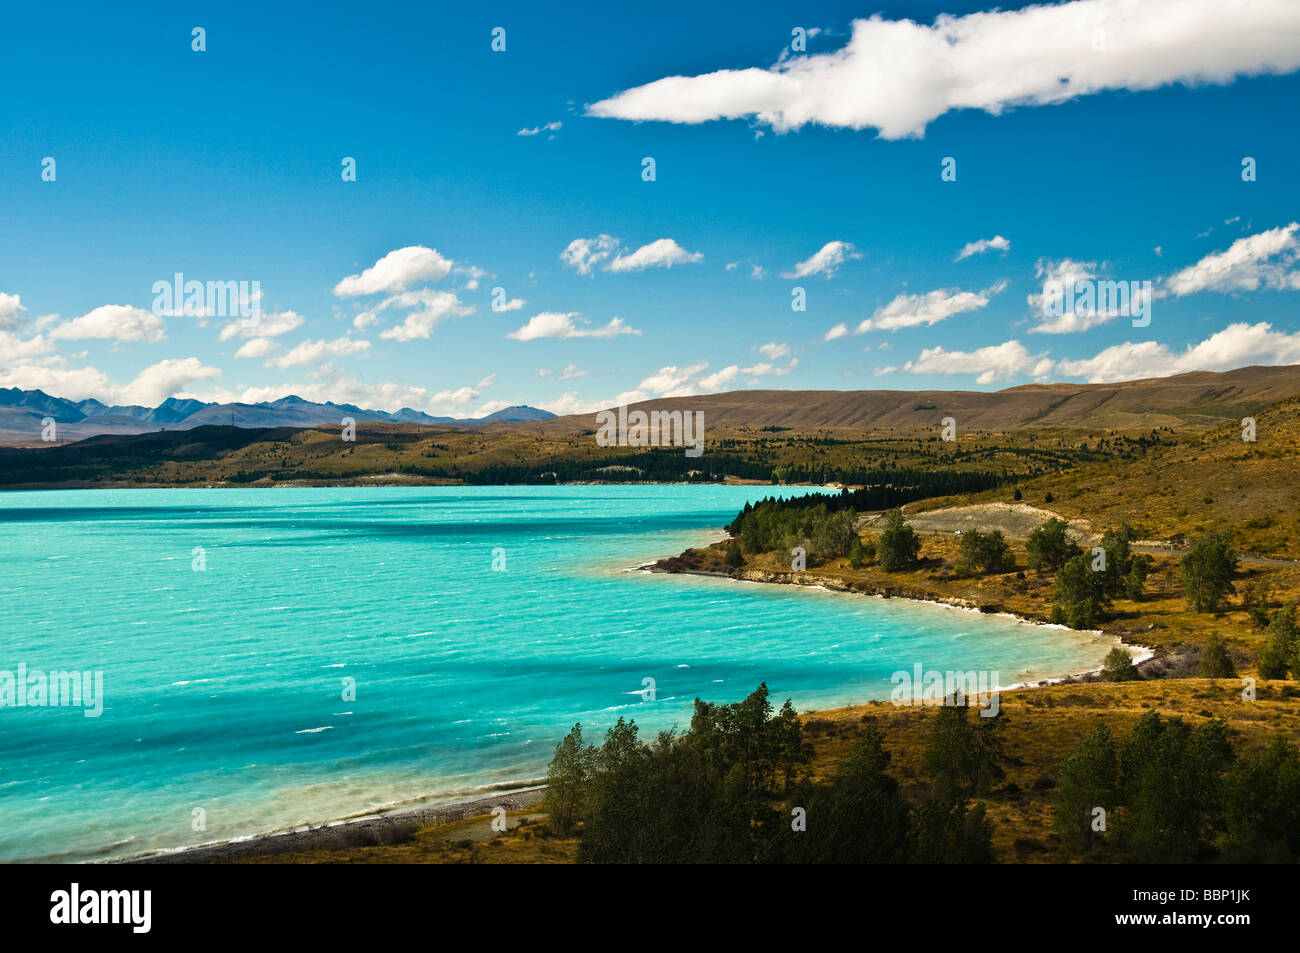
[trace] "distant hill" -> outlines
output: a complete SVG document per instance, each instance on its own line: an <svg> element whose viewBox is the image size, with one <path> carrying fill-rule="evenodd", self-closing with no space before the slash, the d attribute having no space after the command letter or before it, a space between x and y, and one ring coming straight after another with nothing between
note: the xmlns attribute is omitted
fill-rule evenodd
<svg viewBox="0 0 1300 953"><path fill-rule="evenodd" d="M1030 384L992 392L954 391L830 391L748 390L680 398L660 398L628 406L646 410L702 410L707 429L780 427L798 431L824 428L913 430L938 426L944 416L954 417L960 430L1007 431L1030 427L1136 431L1162 427L1202 430L1232 422L1300 392L1300 365L1247 367L1225 372L1193 372L1180 375L1108 384ZM545 433L594 429L594 414L560 416L532 426Z"/></svg>
<svg viewBox="0 0 1300 953"><path fill-rule="evenodd" d="M528 406L511 406L482 418L435 417L409 408L391 412L364 409L351 404L317 403L292 395L274 401L255 403L208 403L192 399L169 398L154 408L135 405L109 406L93 399L74 401L52 396L40 390L0 388L0 443L39 443L44 418L54 419L60 439L72 441L98 435L130 435L167 429L186 430L205 425L232 425L247 428L308 427L340 423L345 416L361 421L378 421L432 425L444 424L476 427L486 423L539 421L554 417L549 412Z"/></svg>

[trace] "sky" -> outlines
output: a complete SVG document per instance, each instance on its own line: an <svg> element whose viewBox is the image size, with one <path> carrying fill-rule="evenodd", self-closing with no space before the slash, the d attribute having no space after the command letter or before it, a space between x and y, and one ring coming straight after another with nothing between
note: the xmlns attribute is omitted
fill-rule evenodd
<svg viewBox="0 0 1300 953"><path fill-rule="evenodd" d="M569 414L641 399L744 389L995 389L1038 381L1108 381L1300 361L1300 5L1291 0L1092 0L1043 6L954 3L657 3L651 4L308 4L133 4L130 14L96 4L10 5L0 37L5 93L0 98L0 385L113 404L156 404L170 396L255 402L289 395L468 418L520 403ZM249 319L220 306L187 310L156 288L183 281L246 282ZM1130 308L1102 308L1077 294L1111 280L1134 292Z"/></svg>

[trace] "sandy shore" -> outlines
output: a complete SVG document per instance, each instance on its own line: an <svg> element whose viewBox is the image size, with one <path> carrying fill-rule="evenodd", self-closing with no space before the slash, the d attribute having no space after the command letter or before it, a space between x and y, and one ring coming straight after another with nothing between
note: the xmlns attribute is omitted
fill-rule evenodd
<svg viewBox="0 0 1300 953"><path fill-rule="evenodd" d="M121 862L153 864L181 864L226 863L239 860L307 850L325 850L355 847L372 838L379 844L391 838L393 834L414 825L423 828L490 814L493 808L503 807L510 811L533 807L540 803L544 787L536 782L521 782L520 789L479 799L392 813L342 822L338 821L311 828L180 850Z"/></svg>

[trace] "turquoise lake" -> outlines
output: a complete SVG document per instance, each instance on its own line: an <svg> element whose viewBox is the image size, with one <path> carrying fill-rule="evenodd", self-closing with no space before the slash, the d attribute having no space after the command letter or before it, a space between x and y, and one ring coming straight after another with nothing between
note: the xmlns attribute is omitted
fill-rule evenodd
<svg viewBox="0 0 1300 953"><path fill-rule="evenodd" d="M473 797L500 783L541 777L559 739L578 720L595 743L620 715L636 719L647 739L658 729L688 724L693 698L734 702L765 680L777 705L789 696L801 711L889 697L893 672L914 667L998 671L1002 686L1096 668L1114 640L928 604L627 570L713 539L746 502L806 488L675 486L21 491L0 496L0 669L102 671L105 703L99 718L74 707L0 707L0 860L97 860L191 846L394 809ZM196 807L205 814L206 830L192 830ZM654 679L655 699L642 698L646 678ZM355 680L355 700L345 700L345 679Z"/></svg>

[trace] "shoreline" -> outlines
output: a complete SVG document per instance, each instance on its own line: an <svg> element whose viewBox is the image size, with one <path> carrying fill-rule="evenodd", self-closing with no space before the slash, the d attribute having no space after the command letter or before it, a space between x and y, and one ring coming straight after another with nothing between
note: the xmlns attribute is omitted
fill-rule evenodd
<svg viewBox="0 0 1300 953"><path fill-rule="evenodd" d="M489 815L493 809L519 810L540 805L545 788L540 779L501 782L507 792L480 798L347 819L336 819L314 826L168 850L135 857L106 860L99 863L178 864L224 863L311 850L327 850L354 847L368 837L377 845L396 832L415 825L422 828ZM894 598L947 609L998 615L1028 625L1067 629L1057 624L975 604L963 599L922 598L896 589L846 582L837 577L761 570L740 570L734 573L711 570L663 568L669 557L625 567L623 571L699 576L758 584L792 585L835 593L850 593L884 599ZM1091 670L998 687L998 692L1023 691L1100 673L1100 666ZM1100 630L1069 630L1083 634L1110 636L1120 644L1138 649L1132 653L1135 666L1155 657L1155 649ZM870 703L873 699L824 709L811 709L801 713L805 719Z"/></svg>
<svg viewBox="0 0 1300 953"><path fill-rule="evenodd" d="M276 855L311 850L343 849L360 846L359 841L372 837L375 844L383 843L394 834L413 825L423 828L489 815L495 807L504 807L507 811L520 810L539 805L546 786L535 779L530 781L502 782L502 787L512 787L510 791L485 797L344 820L336 819L314 826L162 851L145 855L102 861L106 864L183 864L228 863L243 859L272 857Z"/></svg>
<svg viewBox="0 0 1300 953"><path fill-rule="evenodd" d="M942 608L997 616L1028 625L1115 638L1118 644L1139 650L1131 653L1135 667L1157 656L1153 647L1127 639L1124 633L1114 633L1101 629L1078 630L1039 618L1026 617L995 606L981 605L965 599L936 597L931 594L917 595L906 587L884 587L863 583L846 582L838 577L758 569L744 569L733 572L702 569L665 568L662 564L668 560L659 560L634 567L634 571L672 575L690 575L757 584L787 585L821 590L833 593L848 593L884 599L898 599ZM1069 674L1041 681L1033 684L1056 684L1067 679L1100 673L1100 667L1086 672Z"/></svg>

